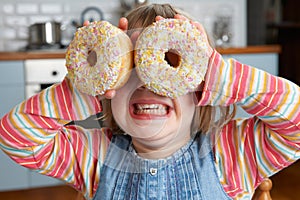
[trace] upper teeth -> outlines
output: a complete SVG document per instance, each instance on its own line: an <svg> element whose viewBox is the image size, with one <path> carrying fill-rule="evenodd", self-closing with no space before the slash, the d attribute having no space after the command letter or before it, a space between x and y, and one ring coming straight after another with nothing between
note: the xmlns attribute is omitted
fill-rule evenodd
<svg viewBox="0 0 300 200"><path fill-rule="evenodd" d="M167 114L167 106L160 104L136 104L135 109L136 107L135 113L138 114L148 114L163 115Z"/></svg>

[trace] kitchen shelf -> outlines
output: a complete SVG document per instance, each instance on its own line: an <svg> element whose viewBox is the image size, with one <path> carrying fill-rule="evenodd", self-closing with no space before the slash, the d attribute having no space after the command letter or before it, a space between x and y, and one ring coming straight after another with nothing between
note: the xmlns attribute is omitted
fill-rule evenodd
<svg viewBox="0 0 300 200"><path fill-rule="evenodd" d="M3 60L17 60L38 59L50 59L65 58L65 54L66 50L65 49L63 50L48 50L50 51L44 50L39 51L37 50L33 51L11 52L0 52L0 61ZM278 45L261 45L259 46L235 47L225 48L217 48L217 51L222 54L242 54L263 53L280 53L282 48Z"/></svg>

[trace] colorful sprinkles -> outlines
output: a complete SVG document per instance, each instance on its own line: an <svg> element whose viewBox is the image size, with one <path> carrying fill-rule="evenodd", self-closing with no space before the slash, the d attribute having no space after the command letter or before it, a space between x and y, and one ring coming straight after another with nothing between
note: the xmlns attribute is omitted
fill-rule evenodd
<svg viewBox="0 0 300 200"><path fill-rule="evenodd" d="M187 20L169 19L165 19L154 23L143 31L136 42L135 53L135 64L137 72L140 78L145 84L146 87L155 93L173 98L186 94L197 89L199 85L204 79L205 73L207 69L208 62L207 49L207 45L199 30ZM165 59L165 53L170 50L175 50L178 52L180 59L179 66L175 68L169 64Z"/></svg>
<svg viewBox="0 0 300 200"><path fill-rule="evenodd" d="M108 90L113 88L117 81L120 74L120 70L122 70L122 57L126 52L122 51L119 38L121 34L125 34L120 29L105 21L96 21L98 22L93 22L86 26L79 28L75 34L74 38L67 49L66 58L66 66L68 70L68 75L71 80L79 91L95 96L104 94ZM91 50L97 53L97 59L95 65L91 66L87 59Z"/></svg>

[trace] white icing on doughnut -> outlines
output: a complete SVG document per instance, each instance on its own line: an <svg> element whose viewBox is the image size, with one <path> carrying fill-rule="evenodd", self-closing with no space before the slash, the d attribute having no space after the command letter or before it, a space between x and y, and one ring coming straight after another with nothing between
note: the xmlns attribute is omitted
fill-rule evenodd
<svg viewBox="0 0 300 200"><path fill-rule="evenodd" d="M68 70L68 76L78 90L85 93L95 96L104 94L108 90L114 88L121 74L122 70L124 70L124 61L122 57L132 51L130 39L127 36L122 30L105 21L99 21L97 22L93 22L86 26L79 28L75 34L74 38L67 49L66 60L66 66ZM125 50L123 45L121 45L122 42L130 42L130 45L126 45ZM92 61L88 61L89 55L90 53L95 54L91 56Z"/></svg>
<svg viewBox="0 0 300 200"><path fill-rule="evenodd" d="M148 27L141 33L136 43L135 52L135 64L137 72L140 78L145 84L146 87L157 94L174 98L196 90L204 78L207 68L209 58L207 55L207 45L199 30L187 20L169 19L165 19L159 21ZM165 59L165 55L169 50L178 52L180 59L178 63L178 67L171 66Z"/></svg>

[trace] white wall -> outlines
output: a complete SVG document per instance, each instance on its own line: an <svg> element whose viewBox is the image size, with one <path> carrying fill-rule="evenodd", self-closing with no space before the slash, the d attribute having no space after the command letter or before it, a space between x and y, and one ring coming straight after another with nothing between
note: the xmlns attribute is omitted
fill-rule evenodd
<svg viewBox="0 0 300 200"><path fill-rule="evenodd" d="M28 26L37 22L44 22L48 20L54 20L65 24L73 20L79 21L81 12L88 6L96 6L104 12L104 18L114 24L116 24L120 15L120 5L119 0L88 0L90 1L75 0L1 0L0 5L0 51L14 51L26 46L27 45L28 31ZM210 31L214 15L219 12L221 7L228 6L232 8L233 20L233 37L232 44L235 46L246 46L246 0L183 0L166 1L162 0L158 1L153 0L149 0L150 3L170 3L182 9L204 24L206 28Z"/></svg>

